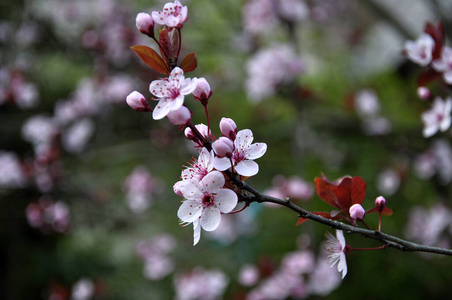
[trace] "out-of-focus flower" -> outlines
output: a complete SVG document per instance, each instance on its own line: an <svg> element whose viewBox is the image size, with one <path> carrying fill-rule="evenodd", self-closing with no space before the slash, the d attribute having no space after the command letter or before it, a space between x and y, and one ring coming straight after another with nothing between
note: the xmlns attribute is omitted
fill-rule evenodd
<svg viewBox="0 0 452 300"><path fill-rule="evenodd" d="M246 264L240 269L238 277L238 280L241 285L246 286L248 287L253 285L256 284L259 278L259 271L257 267L253 265L249 264Z"/></svg>
<svg viewBox="0 0 452 300"><path fill-rule="evenodd" d="M253 176L257 174L259 170L259 166L254 160L259 158L263 156L267 149L267 145L264 143L256 143L252 144L253 140L253 135L252 131L248 129L245 129L238 132L234 144L235 148L232 155L232 163L234 164L234 168L237 173L243 176ZM223 171L231 167L231 160L226 157L222 158L216 157L214 160L214 167L218 170Z"/></svg>
<svg viewBox="0 0 452 300"><path fill-rule="evenodd" d="M38 115L31 118L26 121L22 128L22 135L25 140L32 143L34 146L36 154L47 151L51 145L55 137L59 131L59 128L55 121L52 117L42 115Z"/></svg>
<svg viewBox="0 0 452 300"><path fill-rule="evenodd" d="M77 121L68 128L69 129L64 130L62 137L62 144L65 149L69 152L74 153L80 153L84 148L94 131L94 122L90 119L87 118Z"/></svg>
<svg viewBox="0 0 452 300"><path fill-rule="evenodd" d="M412 61L422 66L427 66L432 60L432 54L435 44L435 40L428 34L424 33L415 41L409 41L405 42L404 49L408 58Z"/></svg>
<svg viewBox="0 0 452 300"><path fill-rule="evenodd" d="M159 101L153 112L153 119L158 120L163 118L171 111L177 110L184 104L184 96L192 93L196 87L197 81L196 77L192 79L188 78L185 78L183 70L177 67L172 70L170 77L154 81L150 84L149 89L152 94L157 97L156 101Z"/></svg>
<svg viewBox="0 0 452 300"><path fill-rule="evenodd" d="M298 75L302 72L302 64L300 59L291 46L283 45L279 45L271 48L260 50L250 58L246 65L247 74L247 78L245 82L245 88L248 96L253 102L258 102L265 98L273 95L280 84L292 81Z"/></svg>
<svg viewBox="0 0 452 300"><path fill-rule="evenodd" d="M152 280L161 280L172 272L174 271L174 264L172 259L168 255L176 246L176 240L171 235L165 234L160 234L147 241L140 241L136 247L137 254L144 260L144 268L143 273L146 278Z"/></svg>
<svg viewBox="0 0 452 300"><path fill-rule="evenodd" d="M70 221L69 209L65 203L59 201L55 203L51 198L47 197L43 197L36 203L31 203L27 206L26 210L26 214L29 225L36 228L39 228L42 232L47 233L54 231L63 233L67 231Z"/></svg>
<svg viewBox="0 0 452 300"><path fill-rule="evenodd" d="M304 0L281 0L276 2L279 14L283 18L288 21L294 22L298 22L307 19L310 13L309 8Z"/></svg>
<svg viewBox="0 0 452 300"><path fill-rule="evenodd" d="M421 117L424 124L423 134L425 138L433 136L438 130L443 132L450 128L451 122L452 98L449 97L444 100L439 97L436 97L433 102L432 108L429 110L422 113Z"/></svg>
<svg viewBox="0 0 452 300"><path fill-rule="evenodd" d="M332 270L328 265L327 258L322 255L315 266L312 273L311 272L307 286L308 293L313 295L326 296L329 294L341 284L341 278L338 272Z"/></svg>
<svg viewBox="0 0 452 300"><path fill-rule="evenodd" d="M417 93L419 98L423 100L425 100L429 99L432 95L432 94L428 88L424 86L421 86L417 88Z"/></svg>
<svg viewBox="0 0 452 300"><path fill-rule="evenodd" d="M82 278L73 285L72 289L72 293L71 300L90 300L94 296L95 290L95 286L92 280L87 278Z"/></svg>
<svg viewBox="0 0 452 300"><path fill-rule="evenodd" d="M337 265L338 271L342 273L342 280L346 276L347 272L346 254L350 250L348 250L342 230L336 230L336 237L334 237L329 231L327 235L327 240L325 244L325 249L328 254L328 263L330 263L332 268L336 263Z"/></svg>
<svg viewBox="0 0 452 300"><path fill-rule="evenodd" d="M311 198L314 193L314 189L311 183L309 183L300 177L294 176L287 178L281 175L278 175L273 178L271 187L265 191L265 194L278 198L282 199L288 197L291 199L307 200Z"/></svg>
<svg viewBox="0 0 452 300"><path fill-rule="evenodd" d="M182 6L181 1L175 0L174 3L166 3L164 6L163 11L153 11L151 14L154 22L161 25L165 25L169 27L174 27L181 28L183 27L183 23L187 21L188 17L188 10L187 6Z"/></svg>
<svg viewBox="0 0 452 300"><path fill-rule="evenodd" d="M211 300L220 299L225 291L229 281L228 277L220 270L205 270L200 267L198 267L189 272L175 276L174 285L176 295L175 300Z"/></svg>
<svg viewBox="0 0 452 300"><path fill-rule="evenodd" d="M359 116L364 119L371 117L377 116L380 112L380 105L378 97L374 90L365 89L357 92L354 98L354 107Z"/></svg>
<svg viewBox="0 0 452 300"><path fill-rule="evenodd" d="M221 213L229 213L236 206L238 199L236 193L229 189L223 188L225 181L223 174L217 171L213 171L208 174L199 182L196 180L189 180L187 183L180 186L180 190L186 200L182 204L178 210L177 214L182 223L186 225L193 223L195 231L194 245L198 244L201 226L205 231L213 231L219 226L221 219Z"/></svg>
<svg viewBox="0 0 452 300"><path fill-rule="evenodd" d="M245 31L255 34L266 32L270 28L276 25L278 21L274 4L272 0L252 0L246 2L242 10L242 14L243 24Z"/></svg>
<svg viewBox="0 0 452 300"><path fill-rule="evenodd" d="M16 188L23 187L26 182L26 176L21 163L18 157L14 152L10 152L0 151L0 187L5 188Z"/></svg>
<svg viewBox="0 0 452 300"><path fill-rule="evenodd" d="M401 176L399 171L395 169L389 168L388 168L379 173L377 177L377 189L383 194L387 196L389 196L393 194L399 189L401 181Z"/></svg>
<svg viewBox="0 0 452 300"><path fill-rule="evenodd" d="M442 51L442 54L440 59L433 61L432 65L435 70L443 73L443 77L444 81L448 84L452 84L452 48L445 46Z"/></svg>

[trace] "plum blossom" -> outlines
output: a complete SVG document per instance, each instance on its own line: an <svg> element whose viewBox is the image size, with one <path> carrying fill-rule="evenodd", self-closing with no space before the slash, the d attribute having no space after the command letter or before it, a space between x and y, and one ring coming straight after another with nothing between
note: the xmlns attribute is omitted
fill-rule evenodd
<svg viewBox="0 0 452 300"><path fill-rule="evenodd" d="M435 46L435 42L433 38L428 34L424 33L415 41L409 41L405 42L404 49L408 58L415 63L419 64L421 66L427 66L432 60L432 52Z"/></svg>
<svg viewBox="0 0 452 300"><path fill-rule="evenodd" d="M19 158L16 153L3 151L0 150L0 188L14 188L23 187L26 182L26 176Z"/></svg>
<svg viewBox="0 0 452 300"><path fill-rule="evenodd" d="M200 267L197 267L191 271L175 276L174 284L176 296L175 297L176 300L209 300L222 299L222 296L225 291L229 281L228 277L220 270L206 270Z"/></svg>
<svg viewBox="0 0 452 300"><path fill-rule="evenodd" d="M259 170L259 166L254 160L259 158L263 156L267 149L267 145L264 143L256 143L252 144L253 139L253 135L252 131L248 129L245 129L238 132L234 144L235 148L231 158L223 157L224 158L215 157L214 162L214 167L218 170L223 171L231 167L231 160L233 164L235 171L239 174L243 176L252 176L257 174Z"/></svg>
<svg viewBox="0 0 452 300"><path fill-rule="evenodd" d="M449 97L443 100L439 97L435 97L432 108L421 115L422 120L424 124L423 136L427 138L432 136L439 130L443 132L447 130L450 126L451 122L452 98Z"/></svg>
<svg viewBox="0 0 452 300"><path fill-rule="evenodd" d="M255 266L250 264L246 264L241 268L239 273L238 280L241 285L249 287L250 286L254 285L259 279L259 269Z"/></svg>
<svg viewBox="0 0 452 300"><path fill-rule="evenodd" d="M176 66L172 71L169 77L151 82L149 89L152 94L158 98L153 100L159 101L153 112L153 119L158 120L164 118L169 112L178 110L184 104L184 96L193 92L197 85L197 79L185 78L183 70Z"/></svg>
<svg viewBox="0 0 452 300"><path fill-rule="evenodd" d="M75 283L72 288L72 295L71 299L74 300L87 300L92 299L95 293L95 286L94 282L90 279L86 278L82 278Z"/></svg>
<svg viewBox="0 0 452 300"><path fill-rule="evenodd" d="M452 48L445 46L442 50L441 58L437 60L433 61L432 65L435 70L443 73L443 77L444 81L448 84L452 84Z"/></svg>
<svg viewBox="0 0 452 300"><path fill-rule="evenodd" d="M193 223L194 229L194 246L198 243L200 236L200 232L201 228L207 231L212 231L218 228L221 220L221 213L229 213L236 206L238 199L236 193L229 189L223 188L225 181L223 174L217 171L212 171L199 181L191 179L187 180L185 184L180 185L180 191L185 199L179 209L177 214L182 223L186 225Z"/></svg>
<svg viewBox="0 0 452 300"><path fill-rule="evenodd" d="M198 159L193 159L189 167L185 168L182 172L181 175L182 180L189 180L193 179L199 181L201 181L207 174L213 170L213 166L214 154L211 150L210 152L205 148L203 148L200 153Z"/></svg>
<svg viewBox="0 0 452 300"><path fill-rule="evenodd" d="M153 19L155 23L162 25L168 26L169 27L173 27L182 28L184 23L188 18L188 10L187 6L182 6L181 1L175 0L174 3L166 3L164 6L163 11L153 11L151 14Z"/></svg>
<svg viewBox="0 0 452 300"><path fill-rule="evenodd" d="M350 251L346 244L344 236L342 230L336 230L336 237L334 237L329 231L327 235L327 240L325 245L325 249L328 254L328 263L330 263L332 268L337 262L338 272L342 272L342 280L346 276L347 272L346 255Z"/></svg>
<svg viewBox="0 0 452 300"><path fill-rule="evenodd" d="M150 280L161 280L172 272L175 267L174 263L169 254L176 246L176 240L171 235L165 234L160 234L147 241L141 241L136 244L136 253L143 259L144 265L143 273L146 278Z"/></svg>
<svg viewBox="0 0 452 300"><path fill-rule="evenodd" d="M149 14L142 12L141 12L137 14L136 19L136 25L140 32L147 35L151 34L153 31L154 22L153 18Z"/></svg>

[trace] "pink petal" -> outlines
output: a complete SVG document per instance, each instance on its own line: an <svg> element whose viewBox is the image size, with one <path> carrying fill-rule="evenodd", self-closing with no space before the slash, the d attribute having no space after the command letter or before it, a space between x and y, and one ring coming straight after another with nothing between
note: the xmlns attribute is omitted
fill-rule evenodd
<svg viewBox="0 0 452 300"><path fill-rule="evenodd" d="M223 171L231 167L231 163L229 158L223 157L225 158L221 158L215 157L213 163L213 167L218 170L221 171Z"/></svg>
<svg viewBox="0 0 452 300"><path fill-rule="evenodd" d="M186 78L183 82L180 88L180 93L183 95L187 95L193 93L197 86L197 78Z"/></svg>
<svg viewBox="0 0 452 300"><path fill-rule="evenodd" d="M180 185L179 184L179 189L185 199L190 200L194 200L200 202L203 196L203 195L201 191L201 187L197 181L195 180L186 180L182 182L184 183Z"/></svg>
<svg viewBox="0 0 452 300"><path fill-rule="evenodd" d="M184 73L182 69L178 67L175 67L172 71L169 79L173 84L177 82L177 86L181 86L180 85L184 80Z"/></svg>
<svg viewBox="0 0 452 300"><path fill-rule="evenodd" d="M213 171L209 173L201 180L202 189L210 194L218 192L224 185L225 184L225 180L223 174L218 171Z"/></svg>
<svg viewBox="0 0 452 300"><path fill-rule="evenodd" d="M193 222L194 236L194 241L193 246L194 246L199 242L201 233L201 228L200 224L199 219L198 219Z"/></svg>
<svg viewBox="0 0 452 300"><path fill-rule="evenodd" d="M212 231L218 228L219 224L220 224L221 218L220 210L217 209L212 206L211 207L205 208L202 214L200 221L202 228L207 231Z"/></svg>
<svg viewBox="0 0 452 300"><path fill-rule="evenodd" d="M167 94L167 82L163 80L155 80L151 82L149 86L149 91L155 96L159 98L162 98L166 96Z"/></svg>
<svg viewBox="0 0 452 300"><path fill-rule="evenodd" d="M201 215L203 211L202 209L202 205L201 205L195 201L191 200L185 200L179 208L177 214L178 218L182 221L185 222L190 223L198 219Z"/></svg>
<svg viewBox="0 0 452 300"><path fill-rule="evenodd" d="M154 120L159 120L163 118L168 114L172 107L171 102L168 98L162 98L158 103L156 107L154 108L153 113L152 115Z"/></svg>
<svg viewBox="0 0 452 300"><path fill-rule="evenodd" d="M236 149L239 149L239 151L242 151L242 149L247 149L251 144L253 140L253 135L252 131L248 129L244 129L239 131L236 136L235 143Z"/></svg>
<svg viewBox="0 0 452 300"><path fill-rule="evenodd" d="M257 174L259 170L259 167L257 163L251 160L244 160L240 162L234 167L238 174L249 177Z"/></svg>
<svg viewBox="0 0 452 300"><path fill-rule="evenodd" d="M338 271L341 272L342 272L342 279L346 276L347 272L347 266L345 254L343 253L344 252L340 253L340 256L338 264Z"/></svg>
<svg viewBox="0 0 452 300"><path fill-rule="evenodd" d="M237 204L238 200L237 196L235 192L229 189L221 189L215 196L214 202L218 209L223 213L228 213L232 211L235 207Z"/></svg>
<svg viewBox="0 0 452 300"><path fill-rule="evenodd" d="M245 152L247 159L253 159L251 160L257 159L263 156L265 153L267 149L267 145L264 143L255 143L251 145L250 146Z"/></svg>

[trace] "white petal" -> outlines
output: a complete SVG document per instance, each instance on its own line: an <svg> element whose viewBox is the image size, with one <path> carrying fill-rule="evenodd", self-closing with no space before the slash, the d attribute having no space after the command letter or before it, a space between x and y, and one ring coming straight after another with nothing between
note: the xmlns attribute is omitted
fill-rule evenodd
<svg viewBox="0 0 452 300"><path fill-rule="evenodd" d="M236 149L240 150L238 151L243 151L243 150L248 148L251 144L253 140L253 135L252 131L248 129L243 129L245 130L241 130L237 133L235 141L234 141Z"/></svg>
<svg viewBox="0 0 452 300"><path fill-rule="evenodd" d="M197 85L197 78L191 78L193 79L187 78L186 78L182 84L181 89L180 87L180 92L182 95L186 95L190 94L196 89Z"/></svg>
<svg viewBox="0 0 452 300"><path fill-rule="evenodd" d="M253 176L257 174L259 170L259 167L257 163L251 160L244 160L240 162L235 166L235 171L236 169L237 173L243 176L247 176L248 177Z"/></svg>
<svg viewBox="0 0 452 300"><path fill-rule="evenodd" d="M163 118L168 114L171 109L171 101L167 98L162 98L158 103L156 107L154 108L153 113L153 119L155 120L159 120Z"/></svg>
<svg viewBox="0 0 452 300"><path fill-rule="evenodd" d="M218 171L213 171L209 173L202 179L201 183L203 190L209 193L210 194L218 192L224 185L225 181L224 177L222 173Z"/></svg>
<svg viewBox="0 0 452 300"><path fill-rule="evenodd" d="M342 230L336 230L336 236L340 243L343 250L345 248L346 244L343 232Z"/></svg>
<svg viewBox="0 0 452 300"><path fill-rule="evenodd" d="M202 205L201 205L195 201L191 200L185 200L180 207L177 213L177 215L180 220L184 222L190 223L198 219L202 212Z"/></svg>
<svg viewBox="0 0 452 300"><path fill-rule="evenodd" d="M202 228L207 231L212 231L218 228L219 225L221 220L221 216L220 211L213 206L210 207L206 208L205 208L203 212L200 220Z"/></svg>
<svg viewBox="0 0 452 300"><path fill-rule="evenodd" d="M185 199L192 200L196 200L200 203L203 196L201 189L202 189L200 185L196 180L192 179L190 180L186 180L183 185L182 183L179 187L179 189Z"/></svg>
<svg viewBox="0 0 452 300"><path fill-rule="evenodd" d="M445 131L450 127L451 123L451 116L449 115L450 116L445 116L441 123L440 124L440 130L444 132Z"/></svg>
<svg viewBox="0 0 452 300"><path fill-rule="evenodd" d="M214 202L215 204L222 213L228 213L232 211L235 207L237 204L238 200L237 196L235 192L229 189L222 189L215 195Z"/></svg>
<svg viewBox="0 0 452 300"><path fill-rule="evenodd" d="M172 71L170 75L169 81L170 80L174 85L175 81L180 83L176 86L180 86L179 84L184 81L184 73L182 69L178 67L175 67Z"/></svg>
<svg viewBox="0 0 452 300"><path fill-rule="evenodd" d="M184 103L184 96L180 94L180 95L176 97L176 98L171 101L170 107L170 111L175 111L182 107L182 106Z"/></svg>
<svg viewBox="0 0 452 300"><path fill-rule="evenodd" d="M338 271L341 272L342 272L342 279L346 276L347 272L347 267L346 258L344 253L340 253L340 257L339 262L337 266L338 266Z"/></svg>
<svg viewBox="0 0 452 300"><path fill-rule="evenodd" d="M167 88L166 86L167 82L163 80L155 80L150 83L149 90L153 95L159 98L162 98L166 96L167 94Z"/></svg>
<svg viewBox="0 0 452 300"><path fill-rule="evenodd" d="M433 125L426 125L423 130L423 136L426 138L433 136L438 130L438 126L435 124Z"/></svg>
<svg viewBox="0 0 452 300"><path fill-rule="evenodd" d="M223 157L225 158L221 158L215 157L213 163L213 167L218 170L221 171L223 171L231 167L231 163L229 158Z"/></svg>
<svg viewBox="0 0 452 300"><path fill-rule="evenodd" d="M202 150L198 158L198 163L208 171L211 171L213 168L214 154L213 152L209 152L206 148L202 148Z"/></svg>
<svg viewBox="0 0 452 300"><path fill-rule="evenodd" d="M257 159L263 156L265 153L267 149L267 145L264 143L255 143L251 145L250 146L245 152L248 159L253 159L251 160Z"/></svg>
<svg viewBox="0 0 452 300"><path fill-rule="evenodd" d="M194 236L194 241L193 246L194 246L199 242L201 233L201 225L200 227L199 219L198 219L193 222Z"/></svg>
<svg viewBox="0 0 452 300"><path fill-rule="evenodd" d="M443 77L445 82L448 84L452 84L452 71L447 71L443 73Z"/></svg>

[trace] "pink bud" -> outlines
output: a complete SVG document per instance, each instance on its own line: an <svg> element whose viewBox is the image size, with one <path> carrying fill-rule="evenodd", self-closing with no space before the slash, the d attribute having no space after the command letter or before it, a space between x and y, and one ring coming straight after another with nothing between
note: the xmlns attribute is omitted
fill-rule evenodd
<svg viewBox="0 0 452 300"><path fill-rule="evenodd" d="M153 35L154 28L154 21L151 15L150 15L146 13L142 12L137 14L136 21L136 25L140 32L147 35Z"/></svg>
<svg viewBox="0 0 452 300"><path fill-rule="evenodd" d="M229 138L225 137L220 137L219 139L212 144L212 147L219 158L226 157L230 158L231 157L234 150L234 144Z"/></svg>
<svg viewBox="0 0 452 300"><path fill-rule="evenodd" d="M375 201L375 205L378 209L380 212L384 209L386 201L386 199L382 196L378 196L380 197L377 197Z"/></svg>
<svg viewBox="0 0 452 300"><path fill-rule="evenodd" d="M357 220L361 220L364 218L365 212L364 208L359 204L355 204L350 207L349 212L352 219Z"/></svg>
<svg viewBox="0 0 452 300"><path fill-rule="evenodd" d="M232 119L223 117L220 122L220 129L222 134L227 137L231 139L231 140L235 140L236 135L238 131L236 124Z"/></svg>
<svg viewBox="0 0 452 300"><path fill-rule="evenodd" d="M137 111L151 111L151 109L144 96L140 93L136 91L131 92L126 98L126 101L128 105L132 108Z"/></svg>
<svg viewBox="0 0 452 300"><path fill-rule="evenodd" d="M181 196L179 197L183 197L183 195L180 189L180 188L183 183L183 181L179 181L175 183L173 187L173 189L176 195Z"/></svg>
<svg viewBox="0 0 452 300"><path fill-rule="evenodd" d="M203 105L207 105L208 100L211 96L213 92L212 91L209 84L206 79L202 77L197 79L197 85L194 91L193 90L194 99L200 101Z"/></svg>
<svg viewBox="0 0 452 300"><path fill-rule="evenodd" d="M417 93L419 98L423 100L428 100L432 95L430 91L427 87L423 86L421 86L417 88Z"/></svg>
<svg viewBox="0 0 452 300"><path fill-rule="evenodd" d="M180 108L174 111L170 111L167 115L168 118L173 124L178 125L184 125L188 123L191 119L191 114L188 108L184 106L181 106Z"/></svg>

